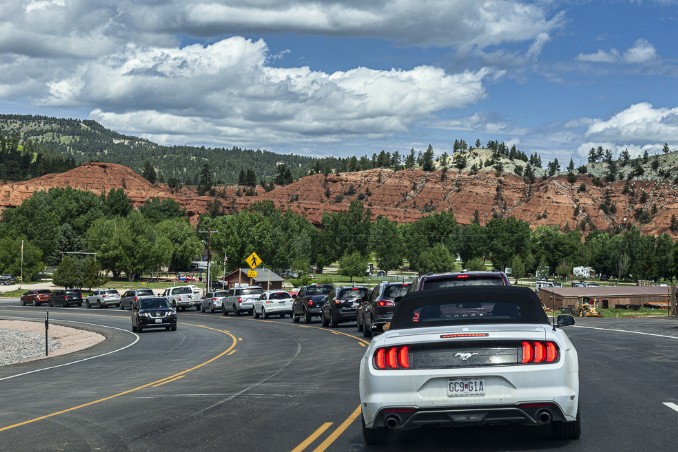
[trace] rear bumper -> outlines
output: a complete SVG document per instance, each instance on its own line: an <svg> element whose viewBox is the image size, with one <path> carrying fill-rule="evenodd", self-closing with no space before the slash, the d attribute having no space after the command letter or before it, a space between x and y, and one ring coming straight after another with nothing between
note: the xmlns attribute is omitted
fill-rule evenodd
<svg viewBox="0 0 678 452"><path fill-rule="evenodd" d="M377 413L372 426L374 428L386 427L390 428L409 429L430 425L466 426L477 425L490 425L511 424L534 425L565 421L566 417L561 408L553 402L543 402L518 405L505 405L481 407L464 407L429 409L419 409L411 407L399 407L385 408Z"/></svg>

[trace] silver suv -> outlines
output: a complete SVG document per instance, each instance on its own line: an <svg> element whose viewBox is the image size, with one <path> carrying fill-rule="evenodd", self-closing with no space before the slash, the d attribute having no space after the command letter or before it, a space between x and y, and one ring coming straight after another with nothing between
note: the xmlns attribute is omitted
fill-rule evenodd
<svg viewBox="0 0 678 452"><path fill-rule="evenodd" d="M87 308L91 308L92 306L96 306L99 308L105 308L109 306L120 306L121 297L119 293L116 289L95 289L85 300L85 304Z"/></svg>
<svg viewBox="0 0 678 452"><path fill-rule="evenodd" d="M252 315L254 311L254 302L264 291L262 287L258 286L248 286L246 287L240 287L229 289L227 297L223 299L223 315L228 315L229 312L233 312L237 316L241 315L241 313L246 312Z"/></svg>

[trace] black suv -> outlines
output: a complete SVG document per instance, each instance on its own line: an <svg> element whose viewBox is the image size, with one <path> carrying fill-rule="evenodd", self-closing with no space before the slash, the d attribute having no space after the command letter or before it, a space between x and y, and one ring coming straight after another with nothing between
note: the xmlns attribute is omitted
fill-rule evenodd
<svg viewBox="0 0 678 452"><path fill-rule="evenodd" d="M373 333L378 331L382 331L385 324L391 321L396 304L407 292L411 283L382 282L370 292L367 299L359 306L357 316L357 331L362 331L364 337L372 337Z"/></svg>
<svg viewBox="0 0 678 452"><path fill-rule="evenodd" d="M50 298L48 304L49 307L58 306L63 307L73 305L82 306L83 302L82 294L80 289L61 289L59 290L55 290L51 293Z"/></svg>
<svg viewBox="0 0 678 452"><path fill-rule="evenodd" d="M141 333L147 328L164 328L168 330L176 331L177 327L177 315L176 310L171 307L167 298L163 297L142 297L133 302L132 309L132 331Z"/></svg>
<svg viewBox="0 0 678 452"><path fill-rule="evenodd" d="M322 313L321 318L323 327L331 326L335 327L342 322L355 321L359 304L365 300L369 291L368 287L362 286L350 286L348 287L337 287L331 291L326 302L322 307Z"/></svg>
<svg viewBox="0 0 678 452"><path fill-rule="evenodd" d="M326 301L329 294L335 287L331 284L313 284L302 287L293 303L293 308L292 317L294 322L298 322L303 315L306 323L311 323L312 317L317 317L322 315L322 307Z"/></svg>
<svg viewBox="0 0 678 452"><path fill-rule="evenodd" d="M454 272L422 275L415 279L408 289L408 293L424 290L463 286L488 285L496 285L511 286L508 278L504 273L497 271L465 271L461 272Z"/></svg>

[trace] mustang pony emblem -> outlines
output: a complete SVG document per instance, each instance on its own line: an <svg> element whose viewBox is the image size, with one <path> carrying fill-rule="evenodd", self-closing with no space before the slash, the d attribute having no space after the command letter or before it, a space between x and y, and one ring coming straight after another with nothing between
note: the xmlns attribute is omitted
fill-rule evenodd
<svg viewBox="0 0 678 452"><path fill-rule="evenodd" d="M457 352L454 357L458 357L465 361L467 360L473 356L479 354L475 352L473 353L465 353Z"/></svg>

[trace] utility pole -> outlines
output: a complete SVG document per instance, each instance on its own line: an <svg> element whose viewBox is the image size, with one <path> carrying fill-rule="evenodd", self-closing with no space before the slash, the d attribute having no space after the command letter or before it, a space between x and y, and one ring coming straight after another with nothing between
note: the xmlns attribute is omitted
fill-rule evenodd
<svg viewBox="0 0 678 452"><path fill-rule="evenodd" d="M210 291L211 285L211 237L213 233L218 233L218 230L200 230L199 233L208 233L207 252L207 279L205 287L205 293Z"/></svg>

